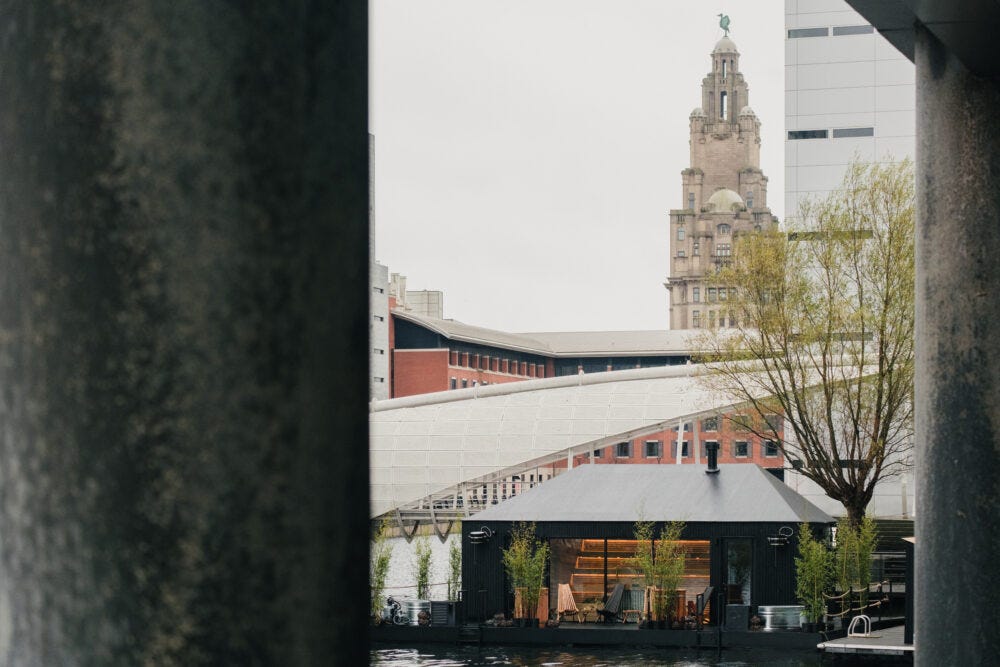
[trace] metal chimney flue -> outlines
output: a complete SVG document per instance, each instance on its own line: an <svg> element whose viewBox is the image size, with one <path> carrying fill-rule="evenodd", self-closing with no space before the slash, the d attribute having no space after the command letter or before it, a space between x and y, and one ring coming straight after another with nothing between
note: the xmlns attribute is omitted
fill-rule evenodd
<svg viewBox="0 0 1000 667"><path fill-rule="evenodd" d="M708 474L717 474L719 470L717 461L719 445L718 442L706 442L705 447L707 455L707 468L705 472Z"/></svg>

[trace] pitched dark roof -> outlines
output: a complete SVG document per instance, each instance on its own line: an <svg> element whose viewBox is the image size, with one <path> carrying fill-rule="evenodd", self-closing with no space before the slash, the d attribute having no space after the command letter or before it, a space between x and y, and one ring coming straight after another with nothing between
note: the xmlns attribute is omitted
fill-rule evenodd
<svg viewBox="0 0 1000 667"><path fill-rule="evenodd" d="M633 522L637 520L701 522L741 522L828 523L834 521L831 517L762 468L753 464L721 464L719 474L707 475L704 466L688 464L584 465L562 474L530 490L476 515L474 521L582 521Z"/></svg>

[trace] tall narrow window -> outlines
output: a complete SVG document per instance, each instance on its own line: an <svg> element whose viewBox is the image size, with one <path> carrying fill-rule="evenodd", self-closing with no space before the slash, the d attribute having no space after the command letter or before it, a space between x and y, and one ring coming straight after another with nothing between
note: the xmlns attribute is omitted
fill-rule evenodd
<svg viewBox="0 0 1000 667"><path fill-rule="evenodd" d="M719 118L725 119L727 116L728 107L727 109L727 93L724 91L720 93Z"/></svg>
<svg viewBox="0 0 1000 667"><path fill-rule="evenodd" d="M696 303L700 302L700 287L692 287L692 301Z"/></svg>
<svg viewBox="0 0 1000 667"><path fill-rule="evenodd" d="M682 242L685 238L685 229L682 227L678 227L677 230L677 240Z"/></svg>
<svg viewBox="0 0 1000 667"><path fill-rule="evenodd" d="M722 75L723 79L725 79L727 75L727 62L724 58L722 61Z"/></svg>
<svg viewBox="0 0 1000 667"><path fill-rule="evenodd" d="M693 244L693 255L695 256L699 256L700 254L700 242L696 241Z"/></svg>
<svg viewBox="0 0 1000 667"><path fill-rule="evenodd" d="M688 195L688 209L693 210L694 210L695 204L695 196L693 192L689 192Z"/></svg>
<svg viewBox="0 0 1000 667"><path fill-rule="evenodd" d="M746 196L746 200L747 208L752 208L753 206L753 192L751 191L747 191Z"/></svg>

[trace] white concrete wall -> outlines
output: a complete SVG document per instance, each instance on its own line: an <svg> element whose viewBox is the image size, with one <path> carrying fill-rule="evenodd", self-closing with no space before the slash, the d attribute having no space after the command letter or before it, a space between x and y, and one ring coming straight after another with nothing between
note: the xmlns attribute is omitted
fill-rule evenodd
<svg viewBox="0 0 1000 667"><path fill-rule="evenodd" d="M867 510L869 515L880 518L900 518L913 519L915 510L914 497L914 488L912 472L907 472L899 477L884 481L877 486L875 494ZM797 472L785 469L785 483L808 500L832 516L839 517L846 514L842 504L827 497L820 487Z"/></svg>
<svg viewBox="0 0 1000 667"><path fill-rule="evenodd" d="M452 541L460 544L461 536L456 532L452 532L443 544L436 535L425 537L418 537L409 543L402 537L389 539L392 551L385 595L400 598L416 598L415 578L415 548L418 540L426 540L431 547L430 600L447 600L447 581L449 569L449 552Z"/></svg>
<svg viewBox="0 0 1000 667"><path fill-rule="evenodd" d="M833 28L868 25L866 21L842 0L785 0L786 41L785 160L786 179L785 208L787 218L794 218L803 198L811 195L821 197L838 186L848 162L856 155L867 160L901 159L914 156L915 136L915 102L914 65L877 33L833 36ZM874 128L871 137L831 138L833 129ZM789 131L828 130L827 139L789 139ZM829 36L813 37L789 37L789 29L826 28Z"/></svg>

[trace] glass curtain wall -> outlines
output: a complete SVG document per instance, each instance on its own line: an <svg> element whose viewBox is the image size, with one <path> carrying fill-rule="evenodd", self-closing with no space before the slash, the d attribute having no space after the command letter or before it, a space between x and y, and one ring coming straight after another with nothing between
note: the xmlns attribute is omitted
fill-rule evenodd
<svg viewBox="0 0 1000 667"><path fill-rule="evenodd" d="M622 610L638 611L643 609L645 587L647 583L632 562L637 545L637 540L613 539L550 539L550 586L558 593L550 594L550 607L558 612L571 608L567 597L572 596L572 604L579 610L596 608L613 590L616 584L621 583L625 589ZM681 617L693 614L696 595L702 593L709 584L710 572L710 543L706 540L685 540L680 542L684 554L685 566L683 577L678 588L677 613Z"/></svg>

